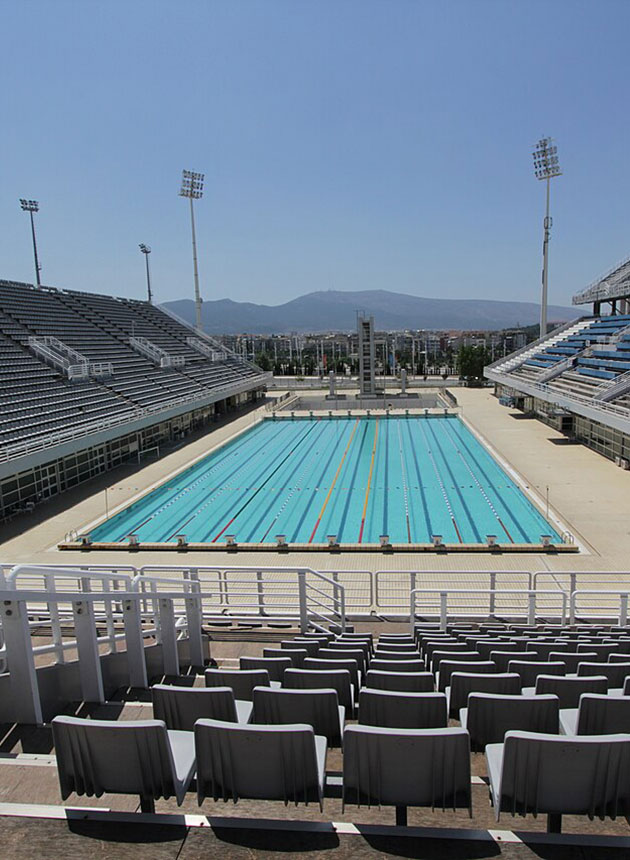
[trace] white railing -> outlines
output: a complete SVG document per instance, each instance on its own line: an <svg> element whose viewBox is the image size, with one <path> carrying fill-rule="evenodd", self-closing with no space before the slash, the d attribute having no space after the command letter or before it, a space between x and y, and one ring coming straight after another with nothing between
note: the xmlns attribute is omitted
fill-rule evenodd
<svg viewBox="0 0 630 860"><path fill-rule="evenodd" d="M613 295L618 291L618 287L617 283L604 285L603 282L607 280L618 271L621 275L621 270L630 264L630 259L626 257L608 270L604 274L593 281L583 290L578 293L573 297L572 304L577 305L608 298L623 297Z"/></svg>
<svg viewBox="0 0 630 860"><path fill-rule="evenodd" d="M265 373L260 376L214 386L205 396L194 395L182 396L142 408L138 407L122 414L79 425L38 438L8 445L0 450L0 463L28 455L37 451L54 447L65 442L91 435L113 427L128 424L134 421L155 415L184 404L193 404L198 403L201 408L210 398L216 399L216 395L230 396L266 383Z"/></svg>
<svg viewBox="0 0 630 860"><path fill-rule="evenodd" d="M630 589L624 591L614 590L594 590L575 591L570 596L570 602L569 615L570 623L574 623L582 617L609 619L614 619L619 626L626 627L628 623L628 604L630 596Z"/></svg>
<svg viewBox="0 0 630 860"><path fill-rule="evenodd" d="M485 619L493 617L523 618L531 625L535 624L538 618L553 619L562 624L566 623L569 598L564 591L524 589L447 589L435 588L431 589L416 589L410 594L409 616L412 633L419 619L432 621L437 618L440 631L446 631L450 621L455 618L478 619ZM490 606L495 606L492 612Z"/></svg>
<svg viewBox="0 0 630 860"><path fill-rule="evenodd" d="M502 365L530 351L535 351L537 347L553 338L554 338L581 322L588 318L583 317L579 317L558 327L552 331L525 345L507 356L501 358L486 366L485 370L497 369Z"/></svg>
<svg viewBox="0 0 630 860"><path fill-rule="evenodd" d="M625 394L630 388L630 371L628 371L603 384L596 387L593 398L598 401L607 402Z"/></svg>
<svg viewBox="0 0 630 860"><path fill-rule="evenodd" d="M149 359L155 364L161 368L180 367L185 365L185 357L181 355L172 355L145 337L133 336L129 339L129 343L132 348Z"/></svg>
<svg viewBox="0 0 630 860"><path fill-rule="evenodd" d="M228 354L225 350L219 350L215 348L210 344L198 337L187 337L186 341L189 346L213 361L222 361L227 358Z"/></svg>

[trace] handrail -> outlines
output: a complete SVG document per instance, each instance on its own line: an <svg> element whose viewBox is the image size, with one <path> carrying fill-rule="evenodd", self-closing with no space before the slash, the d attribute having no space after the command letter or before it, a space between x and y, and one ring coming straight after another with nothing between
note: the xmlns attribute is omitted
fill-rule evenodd
<svg viewBox="0 0 630 860"><path fill-rule="evenodd" d="M486 366L485 370L498 368L502 364L515 358L521 355L525 352L533 349L545 342L570 328L580 322L590 317L583 315L572 320L560 326L544 335L516 350L507 356L505 356Z"/></svg>
<svg viewBox="0 0 630 860"><path fill-rule="evenodd" d="M628 606L630 598L630 587L625 591L613 589L609 590L605 589L597 590L578 590L571 593L569 607L569 617L570 623L574 623L577 616L577 604L579 596L608 595L616 595L619 599L619 604L617 617L619 626L627 627L628 621Z"/></svg>

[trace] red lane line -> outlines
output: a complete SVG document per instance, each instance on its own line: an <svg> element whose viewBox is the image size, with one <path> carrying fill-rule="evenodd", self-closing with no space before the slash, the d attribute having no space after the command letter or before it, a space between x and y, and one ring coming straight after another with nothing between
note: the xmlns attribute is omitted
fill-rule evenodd
<svg viewBox="0 0 630 860"><path fill-rule="evenodd" d="M309 545L313 540L321 521L321 517L318 517L317 521L308 541Z"/></svg>
<svg viewBox="0 0 630 860"><path fill-rule="evenodd" d="M226 530L231 524L234 521L235 517L233 517L216 536L212 541L212 543L215 543L218 539Z"/></svg>
<svg viewBox="0 0 630 860"><path fill-rule="evenodd" d="M458 537L460 543L463 543L463 541L456 522L454 518L455 517L452 517L452 521Z"/></svg>
<svg viewBox="0 0 630 860"><path fill-rule="evenodd" d="M515 543L512 537L504 524L500 518L497 519L508 537L511 543Z"/></svg>
<svg viewBox="0 0 630 860"><path fill-rule="evenodd" d="M365 518L362 518L360 530L359 534L358 543L361 543L364 529Z"/></svg>

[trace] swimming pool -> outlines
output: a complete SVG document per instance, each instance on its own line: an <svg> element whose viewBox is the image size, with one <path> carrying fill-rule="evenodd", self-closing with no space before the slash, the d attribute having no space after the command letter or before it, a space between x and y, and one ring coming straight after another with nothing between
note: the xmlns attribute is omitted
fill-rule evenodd
<svg viewBox="0 0 630 860"><path fill-rule="evenodd" d="M427 544L437 534L448 544L483 544L491 534L502 544L539 544L541 534L550 534L554 543L562 542L556 531L457 416L354 417L267 419L208 455L93 529L90 536L94 542L123 542L129 534L136 534L140 542L174 543L177 535L184 534L189 543L223 544L229 534L240 544L276 543L276 536L282 534L290 544L324 544L334 534L339 544L378 544L381 535L388 535L391 544Z"/></svg>

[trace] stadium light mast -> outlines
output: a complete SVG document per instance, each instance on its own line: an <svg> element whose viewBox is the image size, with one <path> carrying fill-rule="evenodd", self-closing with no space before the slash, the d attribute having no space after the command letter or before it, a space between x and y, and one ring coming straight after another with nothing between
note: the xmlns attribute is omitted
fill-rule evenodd
<svg viewBox="0 0 630 860"><path fill-rule="evenodd" d="M557 150L551 138L541 138L536 145L533 153L534 171L537 179L546 181L546 213L544 221L543 259L542 282L542 290L540 320L540 337L544 337L547 333L548 272L549 245L552 222L550 215L550 180L555 177L561 175Z"/></svg>
<svg viewBox="0 0 630 860"><path fill-rule="evenodd" d="M201 300L199 288L199 283L197 257L193 200L202 198L203 192L204 174L186 170L183 170L181 188L179 192L180 196L188 198L190 202L194 278L195 294L195 311L196 327L199 332L202 328L201 315Z"/></svg>
<svg viewBox="0 0 630 860"><path fill-rule="evenodd" d="M38 287L41 286L41 281L40 276L41 268L38 259L33 213L39 211L39 205L38 201L34 200L20 199L20 202L22 210L29 212L30 216L34 257L36 276L36 283Z"/></svg>
<svg viewBox="0 0 630 860"><path fill-rule="evenodd" d="M139 246L140 251L145 255L146 271L148 302L152 304L152 295L150 279L149 259L149 255L151 252L151 248L142 242Z"/></svg>

